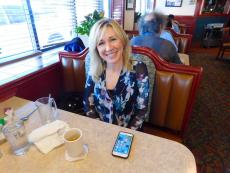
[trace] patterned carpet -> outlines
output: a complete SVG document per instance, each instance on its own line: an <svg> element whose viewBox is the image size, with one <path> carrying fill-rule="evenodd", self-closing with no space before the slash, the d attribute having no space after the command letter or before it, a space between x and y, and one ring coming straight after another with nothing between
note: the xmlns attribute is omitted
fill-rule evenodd
<svg viewBox="0 0 230 173"><path fill-rule="evenodd" d="M184 143L193 153L195 157L197 163L198 169L198 173L230 173L230 54L227 55L228 60L215 60L216 53L205 51L201 51L201 53L194 53L196 52L190 54L190 62L192 66L203 66L203 76L193 109L193 111L189 125L185 135L186 137Z"/></svg>

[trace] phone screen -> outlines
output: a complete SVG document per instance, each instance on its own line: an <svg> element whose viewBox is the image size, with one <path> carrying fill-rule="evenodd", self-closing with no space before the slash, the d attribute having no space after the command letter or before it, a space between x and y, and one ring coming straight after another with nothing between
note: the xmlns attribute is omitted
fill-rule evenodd
<svg viewBox="0 0 230 173"><path fill-rule="evenodd" d="M133 134L128 133L124 132L119 132L116 142L113 149L113 153L112 153L113 155L121 157L126 158L130 155L129 154L131 147L133 138Z"/></svg>

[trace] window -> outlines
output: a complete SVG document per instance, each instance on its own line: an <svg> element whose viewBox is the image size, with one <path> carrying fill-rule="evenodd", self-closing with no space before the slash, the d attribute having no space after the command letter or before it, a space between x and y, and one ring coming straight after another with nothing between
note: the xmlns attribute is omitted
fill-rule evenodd
<svg viewBox="0 0 230 173"><path fill-rule="evenodd" d="M23 16L24 11L23 13L23 7L14 5L10 6L3 6L4 11L5 9L5 14L8 16L5 16L9 19L9 23L22 23L26 21L26 19L24 15ZM17 15L20 14L22 15Z"/></svg>
<svg viewBox="0 0 230 173"><path fill-rule="evenodd" d="M66 42L72 39L74 31L76 24L75 0L19 0L0 0L0 36L1 40L0 45L0 63L11 59L14 55L18 55L19 58L22 53L29 53L39 51L39 50L44 51L57 46Z"/></svg>
<svg viewBox="0 0 230 173"><path fill-rule="evenodd" d="M1 40L0 45L0 52L1 52L0 56L0 60L9 56L14 55L20 53L31 51L33 50L33 44L30 35L30 31L27 24L26 15L28 12L24 7L20 0L12 0L8 2L9 1L5 0L0 2L0 36Z"/></svg>
<svg viewBox="0 0 230 173"><path fill-rule="evenodd" d="M111 0L111 18L112 18L118 22L123 28L124 25L124 15L125 1L121 0Z"/></svg>
<svg viewBox="0 0 230 173"><path fill-rule="evenodd" d="M109 10L110 0L77 0L76 5L77 22L77 24L79 24L85 19L84 17L91 13L93 13L94 10L103 11L104 11L105 15L105 17L109 17Z"/></svg>
<svg viewBox="0 0 230 173"><path fill-rule="evenodd" d="M30 0L31 8L33 16L34 23L38 39L39 48L44 49L53 45L61 42L65 42L71 40L72 36L74 33L74 28L76 25L75 4L73 0L38 0Z"/></svg>
<svg viewBox="0 0 230 173"><path fill-rule="evenodd" d="M0 45L0 63L24 56L29 53L34 53L38 51L45 51L56 47L64 44L72 39L75 35L75 29L77 22L79 23L85 18L83 17L87 15L95 10L103 11L105 12L105 16L109 17L109 6L110 0L0 0L0 36L1 40Z"/></svg>
<svg viewBox="0 0 230 173"><path fill-rule="evenodd" d="M153 11L154 1L155 0L136 0L136 4L135 11L138 12L142 13L143 14Z"/></svg>

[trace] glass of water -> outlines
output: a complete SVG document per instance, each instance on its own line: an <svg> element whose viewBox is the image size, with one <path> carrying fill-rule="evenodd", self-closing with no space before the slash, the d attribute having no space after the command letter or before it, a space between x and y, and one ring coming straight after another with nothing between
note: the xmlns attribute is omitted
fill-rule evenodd
<svg viewBox="0 0 230 173"><path fill-rule="evenodd" d="M11 147L12 152L16 155L21 155L25 154L28 150L30 145L27 138L27 134L25 128L24 123L22 120L18 120L7 124L3 127L3 132L5 136Z"/></svg>

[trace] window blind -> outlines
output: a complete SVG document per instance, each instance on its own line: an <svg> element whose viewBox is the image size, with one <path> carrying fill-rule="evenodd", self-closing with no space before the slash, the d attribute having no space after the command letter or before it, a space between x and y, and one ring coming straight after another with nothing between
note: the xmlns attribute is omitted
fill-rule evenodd
<svg viewBox="0 0 230 173"><path fill-rule="evenodd" d="M122 26L124 26L124 20L123 22L124 14L124 0L111 0L111 17L115 20Z"/></svg>
<svg viewBox="0 0 230 173"><path fill-rule="evenodd" d="M94 12L94 10L102 11L104 10L103 1L104 0L77 0L76 5L77 22L78 26L84 19L85 21L85 16L87 16L89 14ZM105 0L107 1L109 0Z"/></svg>
<svg viewBox="0 0 230 173"><path fill-rule="evenodd" d="M12 0L10 1L6 0L1 0L0 3L0 55L0 59L3 59L8 57L14 55L25 52L32 51L33 49L33 40L31 39L30 30L28 26L27 20L28 10L27 6L20 0Z"/></svg>
<svg viewBox="0 0 230 173"><path fill-rule="evenodd" d="M0 3L0 63L5 61L3 59L9 60L13 55L17 55L13 57L21 58L20 57L22 53L27 53L39 51L45 51L64 44L66 42L72 39L75 34L75 27L78 21L78 25L85 18L83 17L96 10L101 11L105 11L105 14L109 14L108 7L110 0L1 0Z"/></svg>
<svg viewBox="0 0 230 173"><path fill-rule="evenodd" d="M31 15L33 16L32 21L34 21L33 30L37 35L36 44L37 48L42 50L60 43L66 42L71 40L74 34L74 30L76 25L75 0L38 0L30 0L30 4L32 13Z"/></svg>
<svg viewBox="0 0 230 173"><path fill-rule="evenodd" d="M48 49L64 43L71 40L74 34L76 22L75 0L20 0L1 0L0 3L0 53L0 59L8 58L13 55L17 55L22 53L40 50L44 51Z"/></svg>

